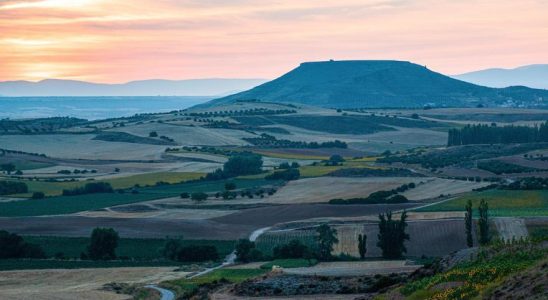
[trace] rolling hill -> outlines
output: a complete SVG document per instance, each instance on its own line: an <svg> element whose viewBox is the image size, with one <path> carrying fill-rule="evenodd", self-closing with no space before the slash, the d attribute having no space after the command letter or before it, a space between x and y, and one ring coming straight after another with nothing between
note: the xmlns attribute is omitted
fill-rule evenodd
<svg viewBox="0 0 548 300"><path fill-rule="evenodd" d="M12 81L0 82L0 95L8 97L31 96L141 96L215 96L226 95L251 88L265 82L265 80L259 79L203 79L181 80L164 80L160 79L136 81L120 84L105 84L71 80L48 79L37 82L23 81Z"/></svg>
<svg viewBox="0 0 548 300"><path fill-rule="evenodd" d="M496 87L500 88L504 87L520 85L533 88L548 89L548 64L538 64L534 65L529 65L511 69L494 68L461 74L452 76L454 78L476 84L492 87Z"/></svg>
<svg viewBox="0 0 548 300"><path fill-rule="evenodd" d="M548 91L532 89L524 87L512 87L501 89L489 88L454 79L432 71L423 66L403 61L331 61L302 63L299 67L272 81L263 84L247 91L214 100L202 105L202 107L220 105L237 101L247 101L251 100L311 105L316 106L340 108L407 107L422 107L426 105L445 107L473 107L480 104L488 106L515 106L540 107L548 105Z"/></svg>

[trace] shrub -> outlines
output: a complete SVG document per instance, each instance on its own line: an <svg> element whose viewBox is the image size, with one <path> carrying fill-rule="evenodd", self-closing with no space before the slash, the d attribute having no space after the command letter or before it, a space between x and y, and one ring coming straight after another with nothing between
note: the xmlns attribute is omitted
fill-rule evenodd
<svg viewBox="0 0 548 300"><path fill-rule="evenodd" d="M66 190L66 189L62 191L63 196L69 196L86 194L99 193L113 193L114 191L112 187L109 183L105 182L93 182L91 183L87 183L84 187L74 188L76 189Z"/></svg>
<svg viewBox="0 0 548 300"><path fill-rule="evenodd" d="M299 179L300 175L300 171L297 169L292 168L281 171L277 171L265 177L265 179L270 180L283 180L288 181L295 180Z"/></svg>
<svg viewBox="0 0 548 300"><path fill-rule="evenodd" d="M205 193L201 192L196 192L191 194L191 199L195 201L203 201L207 199L208 197L209 196Z"/></svg>
<svg viewBox="0 0 548 300"><path fill-rule="evenodd" d="M40 191L36 192L33 193L31 198L34 199L41 199L45 198L45 194L42 192L38 192Z"/></svg>
<svg viewBox="0 0 548 300"><path fill-rule="evenodd" d="M186 199L190 198L190 194L186 192L184 192L180 194L180 198L185 199Z"/></svg>

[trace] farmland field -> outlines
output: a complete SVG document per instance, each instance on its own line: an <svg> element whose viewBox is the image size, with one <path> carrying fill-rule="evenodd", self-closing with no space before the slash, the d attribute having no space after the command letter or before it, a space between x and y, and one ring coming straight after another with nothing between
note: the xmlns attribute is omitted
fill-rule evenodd
<svg viewBox="0 0 548 300"><path fill-rule="evenodd" d="M82 211L99 209L111 206L126 204L155 199L160 197L156 194L135 194L127 193L123 194L115 193L104 193L102 194L88 194L72 196L59 196L46 198L42 199L7 202L0 203L0 216L5 217L28 216L40 216L49 215L68 214Z"/></svg>
<svg viewBox="0 0 548 300"><path fill-rule="evenodd" d="M204 173L188 172L158 172L154 173L150 173L133 175L122 177L118 177L107 179L100 179L93 182L107 182L111 184L114 189L124 189L133 187L135 185L139 185L143 186L148 185L153 185L160 181L173 184L189 180L197 179L204 175ZM69 181L61 182L20 180L19 181L26 183L29 189L29 193L36 192L44 192L46 196L54 196L61 195L63 189L71 189L84 186L89 181Z"/></svg>
<svg viewBox="0 0 548 300"><path fill-rule="evenodd" d="M481 200L485 199L489 206L489 214L492 216L548 216L548 190L489 190L463 196L456 199L419 209L416 211L463 211L467 201L472 199L473 207L477 208Z"/></svg>
<svg viewBox="0 0 548 300"><path fill-rule="evenodd" d="M366 197L373 192L381 190L389 190L411 182L419 183L422 178L396 177L354 178L334 177L319 177L317 178L307 178L289 182L274 195L265 200L269 203L282 203L286 204L293 203L313 203L326 202L335 198L347 198Z"/></svg>
<svg viewBox="0 0 548 300"><path fill-rule="evenodd" d="M185 275L187 273L174 271L175 267L145 267L89 268L77 270L62 269L58 270L6 271L0 272L0 283L2 287L0 294L0 299L28 300L26 299L45 300L71 300L75 299L90 300L127 300L129 296L101 290L104 284L115 282L140 283L157 283L161 281L174 279ZM97 266L102 263L94 262Z"/></svg>
<svg viewBox="0 0 548 300"><path fill-rule="evenodd" d="M61 196L49 197L42 199L35 199L0 203L0 216L35 216L50 215L67 214L89 210L95 210L112 206L134 203L163 198L178 196L183 192L191 193L196 192L212 192L224 190L225 181L205 181L168 185L162 185L151 187L147 187L139 189L139 193L135 194L129 192L123 193L114 193L88 194L72 196ZM245 188L258 187L267 184L276 184L278 181L269 181L262 179L251 180L243 179L230 180L235 183L238 188Z"/></svg>

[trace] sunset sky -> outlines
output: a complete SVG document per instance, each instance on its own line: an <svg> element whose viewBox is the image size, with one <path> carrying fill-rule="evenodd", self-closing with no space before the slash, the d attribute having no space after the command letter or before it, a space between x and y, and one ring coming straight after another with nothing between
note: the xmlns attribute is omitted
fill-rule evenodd
<svg viewBox="0 0 548 300"><path fill-rule="evenodd" d="M46 78L60 78L112 83L154 78L177 79L222 77L227 78L274 78L297 66L301 61L356 59L386 59L409 60L446 74L454 74L490 67L509 67L537 63L548 63L548 0L449 1L437 0L412 1L400 0L233 0L36 0L0 0L0 80L40 80Z"/></svg>

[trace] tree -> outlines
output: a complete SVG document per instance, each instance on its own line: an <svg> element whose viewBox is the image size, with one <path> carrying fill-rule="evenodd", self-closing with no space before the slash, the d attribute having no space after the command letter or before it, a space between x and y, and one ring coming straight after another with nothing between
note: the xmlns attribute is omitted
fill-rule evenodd
<svg viewBox="0 0 548 300"><path fill-rule="evenodd" d="M263 161L261 156L250 152L243 152L243 153L230 157L228 161L223 165L223 172L226 177L234 177L242 175L252 175L261 173L262 169Z"/></svg>
<svg viewBox="0 0 548 300"><path fill-rule="evenodd" d="M149 137L158 137L158 133L156 131L152 131L149 133Z"/></svg>
<svg viewBox="0 0 548 300"><path fill-rule="evenodd" d="M481 245L485 245L489 243L490 239L489 230L488 207L488 206L487 202L483 199L482 199L478 208L479 214L479 215L478 225L480 233L480 237L479 241Z"/></svg>
<svg viewBox="0 0 548 300"><path fill-rule="evenodd" d="M108 260L115 259L116 257L115 251L118 245L119 237L118 233L114 229L110 228L95 228L91 235L91 239L90 244L88 247L88 256L93 260Z"/></svg>
<svg viewBox="0 0 548 300"><path fill-rule="evenodd" d="M327 260L332 257L331 253L333 250L333 246L339 242L337 238L337 231L329 226L328 224L323 224L317 228L318 238L317 236L318 248L318 258L322 260Z"/></svg>
<svg viewBox="0 0 548 300"><path fill-rule="evenodd" d="M366 245L367 239L367 235L363 234L364 235L360 234L358 236L358 247L360 258L363 259L365 258L365 255L367 251Z"/></svg>
<svg viewBox="0 0 548 300"><path fill-rule="evenodd" d="M164 257L169 260L176 260L177 258L178 252L181 246L181 242L180 239L167 239L165 243L163 248L162 248L161 252Z"/></svg>
<svg viewBox="0 0 548 300"><path fill-rule="evenodd" d="M44 252L38 245L26 243L23 238L19 235L2 230L0 230L0 259L17 258L45 258Z"/></svg>
<svg viewBox="0 0 548 300"><path fill-rule="evenodd" d="M407 216L406 210L401 214L400 221L392 220L392 213L390 212L383 214L379 214L379 230L377 246L381 248L383 257L389 259L401 258L403 254L407 252L407 250L404 244L405 240L409 240L409 235L405 231L407 224L406 222Z"/></svg>
<svg viewBox="0 0 548 300"><path fill-rule="evenodd" d="M255 243L250 241L247 239L240 239L236 246L235 252L236 256L236 260L240 262L249 262L252 258L252 250L255 249Z"/></svg>
<svg viewBox="0 0 548 300"><path fill-rule="evenodd" d="M203 201L207 199L208 197L209 196L205 193L201 192L196 192L191 194L191 199L195 201Z"/></svg>
<svg viewBox="0 0 548 300"><path fill-rule="evenodd" d="M4 164L1 164L0 167L3 171L7 172L8 175L12 173L11 172L15 171L16 168L14 164L12 163L8 163Z"/></svg>
<svg viewBox="0 0 548 300"><path fill-rule="evenodd" d="M472 225L472 220L473 222L472 215L472 201L470 200L469 199L465 207L466 212L465 215L465 228L467 244L468 247L473 247Z"/></svg>

